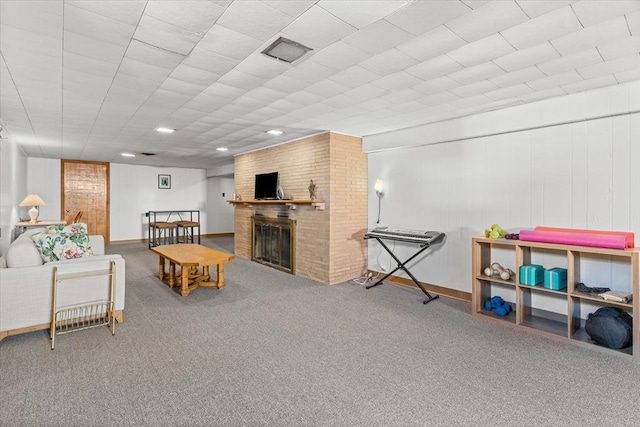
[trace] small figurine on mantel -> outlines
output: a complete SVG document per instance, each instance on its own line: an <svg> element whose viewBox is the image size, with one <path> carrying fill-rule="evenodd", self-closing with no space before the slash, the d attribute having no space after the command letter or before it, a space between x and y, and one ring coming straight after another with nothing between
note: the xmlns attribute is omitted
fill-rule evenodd
<svg viewBox="0 0 640 427"><path fill-rule="evenodd" d="M310 183L309 187L308 187L310 195L310 199L313 200L316 198L316 186L313 181L312 179L310 182Z"/></svg>

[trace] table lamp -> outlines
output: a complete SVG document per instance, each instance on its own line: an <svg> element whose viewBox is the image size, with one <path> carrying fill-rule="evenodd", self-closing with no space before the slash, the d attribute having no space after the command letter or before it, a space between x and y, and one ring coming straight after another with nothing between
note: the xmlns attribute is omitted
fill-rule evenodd
<svg viewBox="0 0 640 427"><path fill-rule="evenodd" d="M34 194L30 194L18 205L22 207L29 206L32 208L29 211L30 223L37 223L38 213L39 215L38 206L45 206L46 204L38 195Z"/></svg>

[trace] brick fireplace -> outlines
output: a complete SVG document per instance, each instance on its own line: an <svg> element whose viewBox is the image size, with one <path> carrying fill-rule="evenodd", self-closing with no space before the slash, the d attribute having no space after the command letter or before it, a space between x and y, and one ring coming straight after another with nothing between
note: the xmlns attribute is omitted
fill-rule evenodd
<svg viewBox="0 0 640 427"><path fill-rule="evenodd" d="M367 174L367 154L362 152L361 138L333 133L324 133L268 148L236 156L234 164L235 194L242 196L243 204L235 204L235 255L248 259L253 257L252 217L271 218L285 218L295 222L295 232L293 238L293 273L327 284L343 283L366 272L367 246L363 237L367 230ZM295 204L250 204L253 197L255 174L278 171L285 198L308 201L310 179L316 186L316 198L324 201L324 210L309 203Z"/></svg>

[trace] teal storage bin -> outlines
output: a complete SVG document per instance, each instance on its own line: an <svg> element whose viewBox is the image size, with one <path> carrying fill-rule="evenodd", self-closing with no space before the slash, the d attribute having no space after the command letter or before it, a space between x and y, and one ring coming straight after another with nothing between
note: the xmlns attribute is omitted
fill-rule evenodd
<svg viewBox="0 0 640 427"><path fill-rule="evenodd" d="M544 268L540 265L528 264L520 266L519 277L520 284L531 285L531 286L540 284L544 282Z"/></svg>
<svg viewBox="0 0 640 427"><path fill-rule="evenodd" d="M567 269L561 268L551 268L544 271L544 287L548 289L555 290L561 290L567 288Z"/></svg>

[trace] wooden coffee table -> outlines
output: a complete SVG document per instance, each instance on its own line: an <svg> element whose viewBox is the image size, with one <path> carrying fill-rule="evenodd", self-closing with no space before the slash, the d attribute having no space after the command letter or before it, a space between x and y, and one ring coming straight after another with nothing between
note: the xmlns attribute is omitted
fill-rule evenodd
<svg viewBox="0 0 640 427"><path fill-rule="evenodd" d="M216 287L221 290L225 287L224 274L224 264L235 258L233 255L197 244L175 244L152 247L151 250L159 255L159 268L158 277L171 288L179 284L177 290L182 296L186 296L197 287ZM210 265L217 265L217 281L211 281L209 271ZM169 273L165 274L165 260L169 260ZM180 274L176 277L176 265L180 266Z"/></svg>

